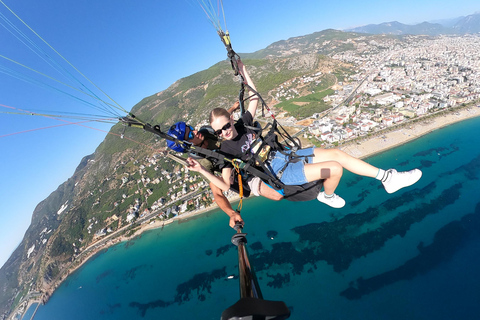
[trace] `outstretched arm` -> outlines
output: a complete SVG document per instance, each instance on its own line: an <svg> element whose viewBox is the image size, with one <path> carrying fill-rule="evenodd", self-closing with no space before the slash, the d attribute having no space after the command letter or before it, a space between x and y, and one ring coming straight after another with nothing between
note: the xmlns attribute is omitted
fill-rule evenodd
<svg viewBox="0 0 480 320"><path fill-rule="evenodd" d="M230 227L234 228L236 222L244 223L242 218L241 216L237 211L233 210L233 209L229 201L225 196L222 191L222 190L212 183L210 183L210 187L212 191L215 201L221 210L225 212L229 217L229 223Z"/></svg>
<svg viewBox="0 0 480 320"><path fill-rule="evenodd" d="M206 169L202 166L195 160L189 157L187 160L189 170L195 171L200 173L206 178L210 181L210 187L214 196L216 202L220 209L226 213L230 218L229 225L233 228L237 222L241 222L243 225L243 220L240 214L232 208L230 203L223 193L230 188L230 183L227 184L224 180L219 178Z"/></svg>
<svg viewBox="0 0 480 320"><path fill-rule="evenodd" d="M252 89L256 91L256 88L247 71L245 66L242 61L239 58L237 61L239 69L240 74L242 75L245 81L248 85ZM258 101L259 99L257 95L255 95L249 98L249 104L247 109L251 114L253 118L255 118L256 110L258 105ZM254 94L255 93L250 91L250 95Z"/></svg>
<svg viewBox="0 0 480 320"><path fill-rule="evenodd" d="M189 164L187 168L190 170L195 171L200 173L207 179L212 183L223 191L227 191L230 187L230 183L227 184L224 180L216 176L199 164L198 161L194 160L194 159L189 157L187 160L188 165Z"/></svg>

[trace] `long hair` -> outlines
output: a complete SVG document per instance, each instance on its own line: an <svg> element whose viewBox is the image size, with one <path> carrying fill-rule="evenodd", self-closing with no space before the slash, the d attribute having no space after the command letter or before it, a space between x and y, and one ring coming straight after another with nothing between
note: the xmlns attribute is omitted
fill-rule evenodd
<svg viewBox="0 0 480 320"><path fill-rule="evenodd" d="M209 118L210 124L217 118L223 116L229 119L231 115L226 109L222 108L214 108L211 112Z"/></svg>

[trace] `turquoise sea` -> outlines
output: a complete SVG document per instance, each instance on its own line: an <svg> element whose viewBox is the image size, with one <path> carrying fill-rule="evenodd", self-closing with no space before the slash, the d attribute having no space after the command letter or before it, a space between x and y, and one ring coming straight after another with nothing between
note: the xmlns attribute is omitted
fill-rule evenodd
<svg viewBox="0 0 480 320"><path fill-rule="evenodd" d="M246 223L244 230L247 234L250 261L255 268L264 299L284 301L291 310L292 319L479 319L480 311L480 117L443 128L407 144L367 159L373 165L387 169L393 167L401 171L420 167L424 176L416 185L390 195L386 193L378 181L345 173L337 192L348 202L343 209L332 209L316 201L298 203L285 201L275 202L260 198L244 201L242 214ZM237 252L230 240L235 231L229 227L226 214L216 211L144 233L140 238L117 245L97 255L71 276L55 292L48 303L37 310L34 320L140 319L220 319L221 312L239 299L238 278L229 279L230 275L237 275Z"/></svg>

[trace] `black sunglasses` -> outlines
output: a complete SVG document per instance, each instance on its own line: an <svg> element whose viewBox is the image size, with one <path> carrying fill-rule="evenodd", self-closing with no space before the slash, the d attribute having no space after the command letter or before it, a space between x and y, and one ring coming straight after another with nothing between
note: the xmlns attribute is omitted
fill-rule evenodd
<svg viewBox="0 0 480 320"><path fill-rule="evenodd" d="M213 133L218 136L221 135L224 130L227 130L231 128L231 123L229 122L227 122L221 129L217 130Z"/></svg>

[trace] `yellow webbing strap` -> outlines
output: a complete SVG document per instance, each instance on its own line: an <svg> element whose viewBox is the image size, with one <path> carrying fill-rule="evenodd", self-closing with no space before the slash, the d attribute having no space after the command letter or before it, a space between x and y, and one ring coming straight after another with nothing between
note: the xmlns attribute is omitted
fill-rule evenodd
<svg viewBox="0 0 480 320"><path fill-rule="evenodd" d="M239 188L239 192L240 200L236 210L239 214L240 213L242 208L243 202L243 187L242 176L240 172L240 168L239 168L238 164L234 163L234 167L237 173L238 179Z"/></svg>

